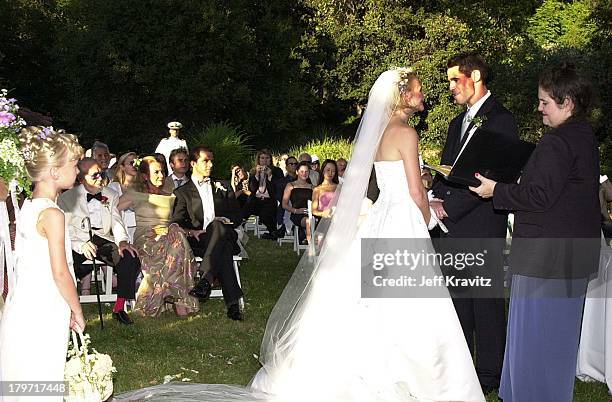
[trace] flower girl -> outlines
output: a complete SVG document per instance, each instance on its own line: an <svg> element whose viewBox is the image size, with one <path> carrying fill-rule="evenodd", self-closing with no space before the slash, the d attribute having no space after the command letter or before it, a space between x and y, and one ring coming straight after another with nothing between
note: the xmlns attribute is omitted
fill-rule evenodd
<svg viewBox="0 0 612 402"><path fill-rule="evenodd" d="M42 382L63 381L69 328L86 327L76 290L69 239L63 213L54 201L62 190L72 187L77 173L76 165L83 151L79 145L76 136L44 127L28 127L21 130L19 139L26 170L34 185L33 197L25 202L21 211L16 240L16 261L15 284L9 292L0 326L0 379L5 386L0 395L4 394L4 401L26 400L32 396L14 394L14 382L34 383L32 390L40 391L45 390ZM58 389L47 388L46 391L55 391L56 396L35 398L42 401L62 401L62 396Z"/></svg>

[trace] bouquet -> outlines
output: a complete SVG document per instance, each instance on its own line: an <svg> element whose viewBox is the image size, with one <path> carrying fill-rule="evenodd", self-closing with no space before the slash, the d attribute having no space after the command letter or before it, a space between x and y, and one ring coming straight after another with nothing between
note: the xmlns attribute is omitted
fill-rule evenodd
<svg viewBox="0 0 612 402"><path fill-rule="evenodd" d="M29 194L31 183L26 172L23 155L19 150L18 134L22 127L27 123L17 114L19 107L16 103L16 99L7 97L8 90L2 88L0 91L0 176L6 184L12 187L16 184Z"/></svg>
<svg viewBox="0 0 612 402"><path fill-rule="evenodd" d="M64 379L68 383L69 391L68 396L65 397L65 401L72 402L100 402L105 401L110 398L113 392L113 374L116 370L109 355L99 353L93 347L91 352L89 352L90 338L88 334L83 335L79 332L79 337L81 345L79 348L76 334L73 330L72 335L72 346L68 350L68 360L65 367Z"/></svg>

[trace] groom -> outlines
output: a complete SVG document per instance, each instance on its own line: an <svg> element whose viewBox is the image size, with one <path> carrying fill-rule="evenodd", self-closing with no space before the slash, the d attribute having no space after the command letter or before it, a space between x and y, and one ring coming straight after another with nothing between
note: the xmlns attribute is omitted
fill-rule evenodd
<svg viewBox="0 0 612 402"><path fill-rule="evenodd" d="M464 53L451 58L447 64L447 74L451 92L456 104L468 107L450 122L447 138L441 157L441 165L453 165L461 149L470 138L470 132L476 124L492 134L518 140L516 123L511 113L495 99L487 88L488 68L483 59L475 53ZM429 203L436 215L445 224L449 232L441 236L454 239L450 246L457 252L488 248L485 264L487 276L497 278L503 277L502 248L491 248L490 238L505 239L508 215L494 210L491 202L480 198L465 186L455 184L445 180L437 174L432 187L435 199ZM474 289L465 292L455 288L449 289L471 353L476 352L476 370L485 395L499 386L505 345L505 302L503 296L492 298L475 297ZM458 272L454 267L450 267L451 275Z"/></svg>
<svg viewBox="0 0 612 402"><path fill-rule="evenodd" d="M176 200L171 221L186 230L189 242L195 255L203 258L199 270L203 277L189 293L203 301L210 296L212 284L215 277L219 278L227 308L227 316L233 320L242 320L243 316L239 306L239 300L243 295L233 267L233 255L240 251L237 242L237 233L233 228L241 223L240 207L229 183L212 180L210 176L213 164L213 152L205 146L197 146L190 151L189 159L192 170L191 180L174 190Z"/></svg>

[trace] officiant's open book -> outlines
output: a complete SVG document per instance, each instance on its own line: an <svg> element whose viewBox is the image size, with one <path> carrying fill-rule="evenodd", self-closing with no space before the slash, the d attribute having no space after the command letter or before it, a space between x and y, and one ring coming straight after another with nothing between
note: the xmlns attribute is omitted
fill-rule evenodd
<svg viewBox="0 0 612 402"><path fill-rule="evenodd" d="M519 178L523 167L529 158L535 146L528 142L520 140L510 140L493 132L477 127L473 132L469 132L470 136L462 147L457 158L452 166L444 165L432 165L424 164L425 167L435 171L440 174L448 181L468 186L479 186L480 182L475 177L475 172L493 180L505 183L513 183Z"/></svg>

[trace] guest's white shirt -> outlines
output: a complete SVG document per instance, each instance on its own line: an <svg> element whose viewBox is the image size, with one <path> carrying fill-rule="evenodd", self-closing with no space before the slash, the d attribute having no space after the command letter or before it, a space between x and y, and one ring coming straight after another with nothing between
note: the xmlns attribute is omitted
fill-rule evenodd
<svg viewBox="0 0 612 402"><path fill-rule="evenodd" d="M212 183L210 178L204 178L205 182L199 183L204 179L196 177L192 177L193 181L199 193L202 202L203 212L203 230L214 220L215 216L214 201L213 196Z"/></svg>
<svg viewBox="0 0 612 402"><path fill-rule="evenodd" d="M180 138L171 136L167 138L163 138L158 145L155 151L156 153L160 153L165 156L169 174L173 172L169 162L169 158L170 154L174 149L183 148L187 149L187 145L185 140Z"/></svg>
<svg viewBox="0 0 612 402"><path fill-rule="evenodd" d="M95 199L91 199L91 200L87 202L87 209L88 209L91 226L93 228L102 228L102 214L101 207L102 209L102 204L99 200Z"/></svg>

